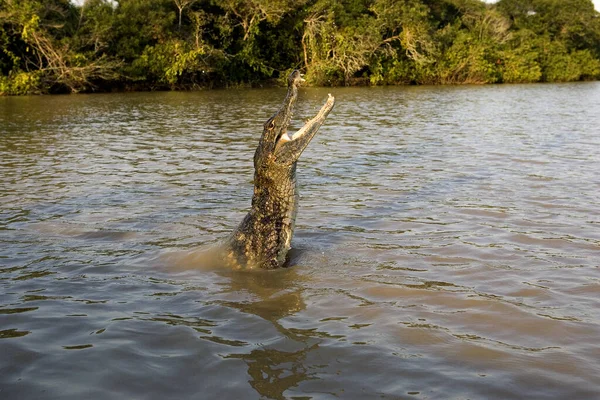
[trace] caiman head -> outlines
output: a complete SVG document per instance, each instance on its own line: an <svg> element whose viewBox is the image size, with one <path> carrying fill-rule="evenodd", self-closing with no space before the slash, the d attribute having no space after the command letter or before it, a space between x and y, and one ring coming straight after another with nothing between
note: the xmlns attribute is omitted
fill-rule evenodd
<svg viewBox="0 0 600 400"><path fill-rule="evenodd" d="M286 97L280 109L265 123L262 136L254 157L254 164L256 172L269 169L292 168L302 153L325 120L334 105L335 100L333 96L329 95L327 100L317 115L306 123L301 129L291 135L287 131L293 114L293 110L298 94L298 88L304 80L299 71L295 70L288 76L288 88Z"/></svg>

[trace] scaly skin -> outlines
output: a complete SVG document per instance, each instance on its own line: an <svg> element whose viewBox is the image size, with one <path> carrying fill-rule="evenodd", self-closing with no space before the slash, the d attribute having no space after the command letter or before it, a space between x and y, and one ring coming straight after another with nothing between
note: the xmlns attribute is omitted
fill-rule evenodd
<svg viewBox="0 0 600 400"><path fill-rule="evenodd" d="M318 114L293 135L288 135L287 130L298 93L298 87L303 80L299 71L293 71L288 78L288 89L286 97L278 112L265 123L263 133L254 157L255 174L254 179L254 192L251 209L242 222L228 240L226 246L226 254L227 262L237 268L264 268L269 269L281 267L285 262L293 234L298 202L298 193L296 183L296 164L298 159L325 120L334 105L334 98L330 95Z"/></svg>

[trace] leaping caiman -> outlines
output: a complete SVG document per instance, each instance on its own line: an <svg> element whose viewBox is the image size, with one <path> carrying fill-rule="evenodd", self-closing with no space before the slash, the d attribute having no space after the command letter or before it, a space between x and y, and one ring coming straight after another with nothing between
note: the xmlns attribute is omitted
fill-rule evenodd
<svg viewBox="0 0 600 400"><path fill-rule="evenodd" d="M281 107L264 125L262 136L254 156L254 191L250 211L227 241L225 248L226 262L238 268L262 268L269 269L281 267L285 262L293 234L298 203L298 192L296 182L296 165L300 156L323 123L334 106L335 99L331 94L316 116L310 120L298 131L290 135L287 131L298 94L298 88L303 80L299 70L289 74L287 94Z"/></svg>

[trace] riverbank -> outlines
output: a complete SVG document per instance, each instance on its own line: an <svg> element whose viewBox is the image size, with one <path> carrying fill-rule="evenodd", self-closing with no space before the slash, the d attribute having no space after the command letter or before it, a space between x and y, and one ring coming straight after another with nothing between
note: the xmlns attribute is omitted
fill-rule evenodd
<svg viewBox="0 0 600 400"><path fill-rule="evenodd" d="M170 85L151 83L119 83L111 86L107 85L102 85L89 87L79 91L71 91L64 88L57 90L46 90L36 89L24 91L13 92L5 86L2 86L1 81L4 77L0 77L0 97L26 95L78 94L105 93L157 92L167 92L172 91L183 92L224 89L265 88L285 87L285 82L281 79L270 79L259 81L234 83L212 82L204 84L178 84ZM391 84L381 84L373 85L368 78L352 78L343 85L312 85L308 83L302 86L307 87L355 87L398 86L431 86L431 84L420 84L413 83ZM432 84L434 86L488 85L506 85L503 83L461 82L463 83L441 84ZM558 82L526 82L529 83L566 83L574 81L560 81ZM582 79L574 82L592 81L596 81L600 79ZM514 84L512 83L505 83L508 85Z"/></svg>

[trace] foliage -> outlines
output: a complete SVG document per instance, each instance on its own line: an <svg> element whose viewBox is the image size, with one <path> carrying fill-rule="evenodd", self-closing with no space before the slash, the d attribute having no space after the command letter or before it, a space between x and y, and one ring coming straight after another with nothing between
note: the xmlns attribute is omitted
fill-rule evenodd
<svg viewBox="0 0 600 400"><path fill-rule="evenodd" d="M210 61L210 49L205 46L194 47L188 42L178 39L171 39L171 40L151 46L147 46L144 50L141 56L134 61L133 66L145 79L154 82L171 86L181 83L197 84L201 82L197 78L212 72Z"/></svg>
<svg viewBox="0 0 600 400"><path fill-rule="evenodd" d="M39 71L28 72L18 71L11 71L8 76L0 76L0 95L17 95L34 94L38 92L38 88L40 84L40 75Z"/></svg>
<svg viewBox="0 0 600 400"><path fill-rule="evenodd" d="M513 42L512 46L502 51L500 56L501 62L500 69L503 83L529 83L541 81L542 73L538 53L534 45L533 41L521 40Z"/></svg>
<svg viewBox="0 0 600 400"><path fill-rule="evenodd" d="M563 43L553 43L551 42L541 57L541 62L543 70L542 79L547 82L563 82L597 78L600 74L600 61L592 56L590 50L577 50L569 52Z"/></svg>
<svg viewBox="0 0 600 400"><path fill-rule="evenodd" d="M3 0L1 4L0 18L5 46L3 53L13 64L4 81L11 88L11 92L27 92L51 90L76 92L93 88L96 80L113 80L117 75L113 72L118 64L103 55L80 51L73 46L78 42L71 40L74 27L75 7L66 0Z"/></svg>
<svg viewBox="0 0 600 400"><path fill-rule="evenodd" d="M492 5L479 0L85 0L80 4L67 0L0 0L0 94L16 94L124 89L170 89L248 84L282 79L291 68L303 69L309 82L315 85L350 85L500 83L550 82L600 79L600 14L594 10L591 0L500 0Z"/></svg>

